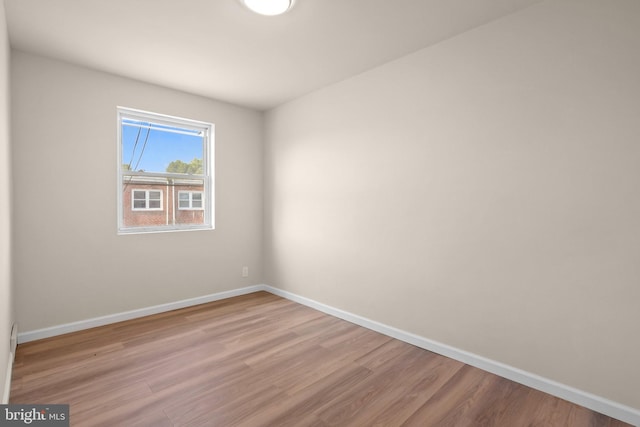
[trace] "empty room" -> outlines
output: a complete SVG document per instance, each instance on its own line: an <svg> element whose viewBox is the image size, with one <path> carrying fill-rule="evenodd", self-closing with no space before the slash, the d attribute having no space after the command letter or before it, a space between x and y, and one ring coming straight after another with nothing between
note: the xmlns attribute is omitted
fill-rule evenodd
<svg viewBox="0 0 640 427"><path fill-rule="evenodd" d="M153 426L640 426L640 0L0 0L0 425Z"/></svg>

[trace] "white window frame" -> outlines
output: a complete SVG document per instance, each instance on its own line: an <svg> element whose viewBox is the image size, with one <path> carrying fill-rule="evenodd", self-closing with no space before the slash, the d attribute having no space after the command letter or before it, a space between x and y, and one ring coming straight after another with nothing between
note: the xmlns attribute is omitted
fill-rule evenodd
<svg viewBox="0 0 640 427"><path fill-rule="evenodd" d="M118 234L131 234L176 231L205 230L215 230L214 191L214 125L210 123L122 107L117 107L117 216L118 220L117 227ZM202 224L174 224L146 226L125 226L123 203L125 176L135 175L142 178L147 177L151 178L158 177L176 179L184 179L186 175L175 173L153 173L129 171L123 169L122 136L122 122L126 119L142 121L147 121L155 124L199 131L203 138L203 173L199 175L187 175L192 179L197 179L203 181L203 208L198 210L204 210L204 219ZM131 202L131 209L137 211L158 211L164 209L133 209L133 191L132 189ZM161 205L165 208L166 202L162 198ZM140 189L137 191L157 191Z"/></svg>
<svg viewBox="0 0 640 427"><path fill-rule="evenodd" d="M178 192L178 198L177 200L178 210L195 210L197 211L204 210L205 206L205 195L203 191L195 191L183 190ZM203 205L200 207L193 207L193 194L201 194L202 198L201 201ZM181 202L180 195L187 194L189 195L189 207L180 207L180 200Z"/></svg>
<svg viewBox="0 0 640 427"><path fill-rule="evenodd" d="M163 211L164 201L163 202L164 196L164 191L157 189L143 189L135 188L131 190L131 211ZM150 192L156 192L160 193L160 208L150 208L149 205L150 198L149 195ZM134 195L136 191L145 193L145 208L136 208L134 203L136 199Z"/></svg>

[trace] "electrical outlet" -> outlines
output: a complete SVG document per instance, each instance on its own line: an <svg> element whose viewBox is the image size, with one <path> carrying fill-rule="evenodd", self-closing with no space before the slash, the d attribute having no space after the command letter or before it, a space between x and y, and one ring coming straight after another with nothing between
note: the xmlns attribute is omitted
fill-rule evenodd
<svg viewBox="0 0 640 427"><path fill-rule="evenodd" d="M248 266L243 266L242 269L242 277L248 277L249 275L249 270Z"/></svg>

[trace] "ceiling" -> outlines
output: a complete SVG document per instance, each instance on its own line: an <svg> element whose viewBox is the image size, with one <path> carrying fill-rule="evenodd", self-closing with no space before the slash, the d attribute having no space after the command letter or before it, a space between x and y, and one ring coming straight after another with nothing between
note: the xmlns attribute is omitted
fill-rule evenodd
<svg viewBox="0 0 640 427"><path fill-rule="evenodd" d="M270 108L300 96L524 8L541 0L299 0L291 11L278 17L267 17L251 13L236 0L5 0L9 39L13 48L58 59L83 66L261 110Z"/></svg>

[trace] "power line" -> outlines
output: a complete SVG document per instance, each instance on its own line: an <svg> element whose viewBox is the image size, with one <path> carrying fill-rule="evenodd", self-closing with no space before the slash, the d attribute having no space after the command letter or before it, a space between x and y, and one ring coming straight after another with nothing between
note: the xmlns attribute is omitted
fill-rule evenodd
<svg viewBox="0 0 640 427"><path fill-rule="evenodd" d="M135 167L133 170L137 170L138 166L139 165L145 150L149 137L151 130L152 129L148 129L147 133L142 149L139 157Z"/></svg>
<svg viewBox="0 0 640 427"><path fill-rule="evenodd" d="M135 155L136 148L138 144L141 131L142 128L139 127L135 142L133 148L131 155L130 161L128 164L130 171L131 169L131 165L133 161L133 159Z"/></svg>

